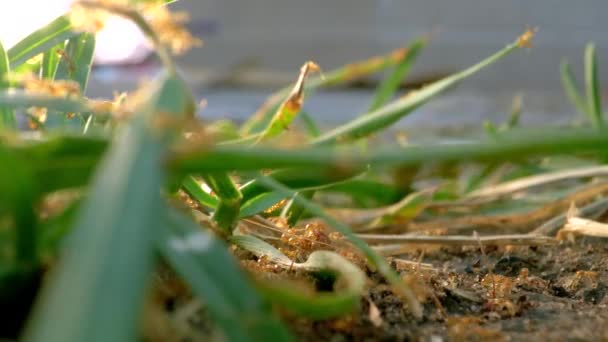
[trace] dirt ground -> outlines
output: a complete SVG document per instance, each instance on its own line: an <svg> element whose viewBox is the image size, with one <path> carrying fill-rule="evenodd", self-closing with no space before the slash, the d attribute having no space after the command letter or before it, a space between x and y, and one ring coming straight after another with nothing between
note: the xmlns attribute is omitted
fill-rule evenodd
<svg viewBox="0 0 608 342"><path fill-rule="evenodd" d="M424 317L417 321L403 309L402 302L372 273L368 275L378 283L371 288L368 299L363 299L360 313L346 318L315 322L299 319L290 320L290 326L302 341L400 341L404 340L425 341L471 341L586 340L608 340L608 270L608 244L601 240L580 239L575 242L567 242L557 245L538 247L494 248L487 246L483 255L478 248L443 248L432 253L426 253L421 260L425 266L407 265L402 272L414 273L422 288L432 289L432 294L422 292L420 296L426 296ZM393 264L398 270L400 262L393 260ZM370 300L375 307L370 312ZM411 255L412 260L420 256Z"/></svg>

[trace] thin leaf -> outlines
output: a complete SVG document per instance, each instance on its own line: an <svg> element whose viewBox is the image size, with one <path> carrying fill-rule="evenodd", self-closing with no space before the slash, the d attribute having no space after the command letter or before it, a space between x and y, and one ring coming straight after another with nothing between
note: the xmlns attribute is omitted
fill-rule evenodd
<svg viewBox="0 0 608 342"><path fill-rule="evenodd" d="M30 34L7 51L11 67L15 68L24 63L31 58L48 50L54 46L78 34L71 30L71 24L69 19L66 15L62 15L43 27Z"/></svg>
<svg viewBox="0 0 608 342"><path fill-rule="evenodd" d="M254 289L239 269L233 256L229 254L225 245L195 224L192 220L174 211L170 211L167 217L169 229L163 229L163 236L157 241L161 253L168 262L191 287L194 292L205 304L215 322L222 330L228 341L290 341L291 337L285 328L272 314L270 309Z"/></svg>
<svg viewBox="0 0 608 342"><path fill-rule="evenodd" d="M411 44L406 48L408 52L402 60L396 64L393 71L382 82L377 88L368 111L372 112L383 106L386 102L390 100L398 89L402 81L406 77L419 54L422 49L426 44L426 39L418 39Z"/></svg>
<svg viewBox="0 0 608 342"><path fill-rule="evenodd" d="M570 65L567 60L563 59L560 65L560 73L562 85L567 96L570 101L579 113L586 115L590 118L591 124L595 124L590 115L589 109L583 97L579 92L577 88L573 73Z"/></svg>
<svg viewBox="0 0 608 342"><path fill-rule="evenodd" d="M26 162L15 153L3 147L0 147L0 189L0 206L4 210L8 209L13 219L15 248L14 249L16 263L20 266L33 266L37 261L38 256L37 243L37 216L35 212L35 206L37 198L37 191L32 173L27 167Z"/></svg>
<svg viewBox="0 0 608 342"><path fill-rule="evenodd" d="M0 105L5 106L24 108L32 107L45 107L52 110L67 112L75 112L88 110L89 108L82 99L74 99L41 95L28 94L24 92L0 92Z"/></svg>
<svg viewBox="0 0 608 342"><path fill-rule="evenodd" d="M306 111L302 111L299 116L304 124L308 133L311 137L318 137L320 134L320 130L318 126L315 122L313 118Z"/></svg>
<svg viewBox="0 0 608 342"><path fill-rule="evenodd" d="M0 91L9 88L10 84L6 79L10 71L10 67L7 54L2 44L0 42ZM4 128L13 129L17 128L17 122L14 109L7 106L0 106L0 128Z"/></svg>
<svg viewBox="0 0 608 342"><path fill-rule="evenodd" d="M258 287L269 300L296 314L313 319L328 319L345 315L359 308L360 299L365 289L366 278L364 273L352 263L337 253L329 251L317 251L310 254L306 262L302 263L295 263L273 246L253 236L245 235L241 236L234 236L230 239L236 245L249 251L260 257L264 257L286 269L300 269L318 272L332 272L345 280L345 288L336 293L318 293L310 294L291 288L282 282L258 281Z"/></svg>
<svg viewBox="0 0 608 342"><path fill-rule="evenodd" d="M371 113L365 114L350 122L336 128L326 133L311 142L316 145L333 143L338 141L342 142L359 139L389 126L413 111L436 96L478 72L486 67L491 65L521 47L521 38L532 31L528 31L517 40L496 53L475 65L464 70L428 85L420 90L410 94L379 109Z"/></svg>
<svg viewBox="0 0 608 342"><path fill-rule="evenodd" d="M512 194L519 191L530 190L536 187L548 185L557 182L575 179L608 176L608 166L602 165L598 166L582 167L543 173L518 179L500 184L493 185L470 193L466 196L470 198L491 197L497 197Z"/></svg>
<svg viewBox="0 0 608 342"><path fill-rule="evenodd" d="M66 43L61 42L45 52L40 66L40 79L54 79L60 57L59 53L64 49Z"/></svg>
<svg viewBox="0 0 608 342"><path fill-rule="evenodd" d="M284 195L274 192L267 192L259 195L245 202L241 208L239 216L242 218L252 216L262 212L270 208L286 198Z"/></svg>
<svg viewBox="0 0 608 342"><path fill-rule="evenodd" d="M305 92L311 91L318 88L333 86L340 84L344 84L360 78L380 71L394 65L405 58L409 52L405 48L400 48L385 55L377 56L364 60L348 64L317 77L311 77L308 81L305 87ZM247 136L261 131L267 126L278 107L289 95L294 86L290 85L272 94L265 102L242 126L240 131L242 136Z"/></svg>
<svg viewBox="0 0 608 342"><path fill-rule="evenodd" d="M604 126L601 98L601 93L599 81L597 62L594 45L590 43L587 46L585 50L585 74L586 92L588 104L587 104L589 113L591 117L594 127L598 128Z"/></svg>
<svg viewBox="0 0 608 342"><path fill-rule="evenodd" d="M348 180L357 175L363 168L358 168L354 170L342 170L345 172L336 172L336 170L318 169L305 167L300 169L293 169L279 170L272 173L273 178L282 183L295 190L318 190L335 185ZM254 179L241 187L240 190L245 201L247 201L254 197L267 191L266 187L260 186Z"/></svg>
<svg viewBox="0 0 608 342"><path fill-rule="evenodd" d="M365 255L371 266L377 268L378 272L384 276L398 294L404 297L410 311L416 317L422 317L422 309L412 290L399 276L390 266L385 259L374 251L362 240L353 233L349 227L325 213L321 207L310 201L299 196L293 191L269 177L261 175L257 177L261 184L265 185L270 189L282 193L286 196L294 196L294 202L303 207L312 214L322 219L330 226L337 231L342 234L358 249Z"/></svg>
<svg viewBox="0 0 608 342"><path fill-rule="evenodd" d="M194 199L200 203L200 204L209 208L216 208L218 203L218 199L204 191L198 181L192 176L187 176L185 180L182 182L182 186L187 193Z"/></svg>
<svg viewBox="0 0 608 342"><path fill-rule="evenodd" d="M377 167L404 166L415 166L430 162L505 161L548 154L561 155L585 152L603 152L608 141L608 136L597 132L576 129L560 130L536 130L529 132L522 130L503 133L500 143L492 140L444 144L427 144L404 147L389 146L363 153L357 148L337 150L333 148L323 147L290 150L264 147L245 149L233 146L223 146L207 147L203 150L175 155L168 162L171 168L176 172L184 174L202 172L237 170L254 170L278 168L299 168L311 170L320 175L325 174L328 183L336 179L336 170L345 175L352 175L360 172L361 168L371 164Z"/></svg>
<svg viewBox="0 0 608 342"><path fill-rule="evenodd" d="M77 82L80 88L82 94L85 94L88 79L92 64L95 47L95 35L90 33L82 33L69 39L61 55L61 58L57 67L55 78L56 79L72 80Z"/></svg>
<svg viewBox="0 0 608 342"><path fill-rule="evenodd" d="M284 131L288 129L290 125L300 111L304 98L304 85L307 75L312 71L319 71L320 69L314 62L308 61L301 67L299 76L291 92L283 103L279 107L268 125L261 135L259 140L275 137L279 135Z"/></svg>
<svg viewBox="0 0 608 342"><path fill-rule="evenodd" d="M241 193L227 173L215 172L213 173L209 173L202 176L206 183L213 191L219 199L212 218L218 225L222 229L229 234L236 224L239 216L240 206L243 198Z"/></svg>
<svg viewBox="0 0 608 342"><path fill-rule="evenodd" d="M121 130L98 169L89 195L76 220L74 231L67 242L64 256L44 288L25 336L25 341L125 341L136 340L138 319L147 281L153 264L153 249L163 217L163 206L160 190L165 178L160 164L166 149L163 143L173 136L171 130L159 131L152 123L162 115L182 116L189 112L191 103L181 87L182 81L171 77L163 77L152 87L148 97L149 101L139 108L132 122Z"/></svg>

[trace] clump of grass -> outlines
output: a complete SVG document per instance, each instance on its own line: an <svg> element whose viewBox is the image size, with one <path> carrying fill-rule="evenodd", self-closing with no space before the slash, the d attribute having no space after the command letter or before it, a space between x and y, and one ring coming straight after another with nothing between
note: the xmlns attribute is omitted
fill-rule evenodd
<svg viewBox="0 0 608 342"><path fill-rule="evenodd" d="M308 71L319 67L307 62L297 83L274 94L250 120L230 134L232 139L218 138L196 122L194 95L179 76L170 51L198 44L178 25L183 19L161 9L164 2L141 1L130 5L105 1L80 1L78 11L120 15L134 21L153 43L164 69L148 86L118 99L89 99L85 92L95 46L95 33L77 31L67 13L36 31L7 51L0 47L0 165L9 166L0 169L0 301L29 279L46 278L24 331L19 323L0 332L8 336L23 332L24 341L136 340L146 291L159 256L201 300L224 337L229 340L289 340L293 338L273 307L288 308L300 316L316 319L340 316L355 311L366 290L363 266L385 278L415 320L424 314L417 292L389 264L380 252L401 248L400 242L467 243L549 243L553 238L515 235L474 239L465 236L429 237L358 235L348 225L329 214L314 194L346 193L356 211L385 206L380 218L365 221L367 231L386 225L407 224L428 208L431 219L439 219L430 209L443 205L447 189L440 186L415 203L414 173L405 185L385 180L387 171L412 170L434 163L434 173L454 181L453 176L445 176L448 165L482 163L486 168L466 184L480 184L501 170L500 165L549 155L570 154L601 155L608 140L603 130L596 61L592 45L586 52L587 101L577 91L566 63L562 67L565 88L578 109L588 114L595 129L527 131L516 127L521 107L515 109L504 130L491 129L491 136L470 143L373 147L362 148L361 141L382 131L453 86L530 43L534 32L529 30L495 54L466 69L401 97L399 87L427 40L422 39L392 53L353 64L304 80ZM353 120L323 133L302 109L305 93L326 86L333 86L389 68L389 73L370 100L369 110ZM233 243L258 255L260 263L336 275L347 284L329 293L302 294L261 275L248 275L228 248ZM307 250L307 261L291 259L279 250L279 235L309 218L322 219L326 226L298 240L315 250ZM48 86L33 93L26 83L14 82L26 60L43 55L33 69ZM304 120L309 132L307 143L289 149L277 147L282 138L293 134L298 117ZM18 117L33 107L45 115L28 115L39 134L35 139L17 127ZM472 206L484 189L466 194L477 186L467 186L467 191L451 193L455 205ZM67 205L58 205L48 199L75 190L66 200ZM279 227L281 210L289 218L287 227ZM151 9L164 20L161 26L147 11ZM343 250L334 248L334 239L349 247ZM76 84L77 92L66 91L65 84ZM327 238L332 230L338 231L338 239ZM390 246L369 245L390 241ZM528 164L516 163L522 172Z"/></svg>

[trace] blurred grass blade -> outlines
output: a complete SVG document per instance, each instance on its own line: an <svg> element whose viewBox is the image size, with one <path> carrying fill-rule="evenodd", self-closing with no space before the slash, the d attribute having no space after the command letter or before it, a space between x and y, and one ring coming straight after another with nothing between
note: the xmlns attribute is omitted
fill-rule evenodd
<svg viewBox="0 0 608 342"><path fill-rule="evenodd" d="M373 150L368 153L363 153L357 148L337 150L333 148L322 147L292 150L263 147L246 149L229 146L218 146L187 154L175 155L168 162L173 171L182 174L217 171L248 171L275 168L302 168L306 170L315 170L319 182L323 176L327 179L326 184L336 180L336 170L345 175L358 174L362 167L369 165L376 167L405 166L415 166L430 162L508 161L547 154L560 155L588 152L602 153L608 143L608 136L590 130L570 129L533 130L529 132L521 129L503 133L499 142L488 139L470 142L447 144L428 144L405 147L390 146ZM257 182L251 181L247 186L258 187ZM284 172L296 172L293 170L280 170Z"/></svg>
<svg viewBox="0 0 608 342"><path fill-rule="evenodd" d="M258 287L261 291L271 301L282 306L287 310L302 316L313 319L330 319L348 314L358 309L361 297L365 289L366 278L364 273L352 263L337 253L329 251L317 251L310 254L306 262L302 263L295 263L273 246L254 236L244 235L240 236L234 236L230 239L236 245L253 253L259 257L264 257L286 269L301 269L316 272L328 272L336 275L344 280L345 287L336 293L307 293L298 289L293 289L289 283L274 280L270 281L258 280Z"/></svg>
<svg viewBox="0 0 608 342"><path fill-rule="evenodd" d="M522 46L522 37L533 34L528 30L514 42L477 64L462 71L428 85L423 88L389 104L371 113L365 114L350 122L334 129L313 140L312 144L326 144L333 143L337 141L343 142L358 139L386 128L438 95L481 70L493 64Z"/></svg>
<svg viewBox="0 0 608 342"><path fill-rule="evenodd" d="M272 173L272 178L278 181L294 190L319 190L348 180L357 175L361 171L365 168L359 168L351 170L345 170L342 172L336 172L336 170L318 169L305 167L300 169L293 169L279 170ZM260 185L254 180L243 185L240 189L245 202L260 194L269 191L266 187Z"/></svg>
<svg viewBox="0 0 608 342"><path fill-rule="evenodd" d="M15 244L14 252L15 260L19 266L25 266L29 267L34 266L38 258L37 241L37 218L35 207L37 201L36 197L37 193L33 176L22 158L12 151L8 150L4 146L0 146L0 190L0 211L8 209L12 214L15 236L14 238Z"/></svg>
<svg viewBox="0 0 608 342"><path fill-rule="evenodd" d="M77 83L81 94L84 96L93 59L93 55L95 47L95 35L90 33L82 33L69 39L64 49L57 50L61 57L54 76L56 80L70 80ZM79 112L58 112L49 110L46 125L47 129L53 126L66 127L75 126L80 130L86 123L86 119L91 115Z"/></svg>
<svg viewBox="0 0 608 342"><path fill-rule="evenodd" d="M71 30L71 24L69 19L66 15L62 15L43 27L30 34L7 51L11 67L15 68L24 63L31 58L48 50L54 46L78 34Z"/></svg>
<svg viewBox="0 0 608 342"><path fill-rule="evenodd" d="M88 183L95 168L107 147L107 141L100 139L87 138L80 136L62 136L39 142L29 142L12 148L28 162L28 166L37 181L38 189L42 194L67 188L84 186Z"/></svg>
<svg viewBox="0 0 608 342"><path fill-rule="evenodd" d="M292 122L300 111L304 98L304 86L307 75L312 71L320 71L320 67L313 62L308 61L301 67L299 76L291 92L285 100L279 107L268 125L261 135L260 140L274 137L280 135L283 131L287 130Z"/></svg>
<svg viewBox="0 0 608 342"><path fill-rule="evenodd" d="M139 316L147 282L153 263L154 247L164 215L160 189L166 183L161 163L166 148L163 144L175 135L170 129L159 130L153 123L170 115L177 118L188 114L192 105L181 81L173 77L165 77L150 85L147 101L137 109L132 121L122 129L108 151L96 173L91 190L77 218L73 232L69 238L62 259L44 288L26 333L25 341L136 341Z"/></svg>
<svg viewBox="0 0 608 342"><path fill-rule="evenodd" d="M306 129L308 133L311 137L318 137L320 134L320 130L318 126L312 117L305 111L300 112L300 117L305 126Z"/></svg>
<svg viewBox="0 0 608 342"><path fill-rule="evenodd" d="M258 176L259 182L272 190L283 194L288 197L295 196L293 202L303 207L312 214L324 220L330 226L337 231L342 234L358 249L364 254L371 266L376 268L380 274L382 274L396 292L403 297L411 313L418 318L422 317L422 308L415 295L412 290L389 265L387 261L362 240L353 233L348 226L340 222L329 215L318 205L300 196L297 196L295 192L267 176Z"/></svg>
<svg viewBox="0 0 608 342"><path fill-rule="evenodd" d="M187 176L182 183L183 188L192 198L200 203L200 204L209 208L216 208L219 202L217 198L205 192L197 180L192 176Z"/></svg>
<svg viewBox="0 0 608 342"><path fill-rule="evenodd" d="M60 51L63 51L66 43L62 42L44 52L42 61L40 66L40 70L39 77L42 79L46 79L53 80L55 77L55 75L60 58Z"/></svg>
<svg viewBox="0 0 608 342"><path fill-rule="evenodd" d="M10 66L6 52L2 44L0 42L0 91L9 88L9 83L7 79L8 75L10 71ZM13 129L17 128L17 123L14 109L8 106L0 106L0 129L3 128Z"/></svg>
<svg viewBox="0 0 608 342"><path fill-rule="evenodd" d="M286 197L282 194L274 192L266 192L255 197L245 202L241 208L239 216L242 218L252 216L267 210L275 205L284 199Z"/></svg>
<svg viewBox="0 0 608 342"><path fill-rule="evenodd" d="M85 102L80 99L73 99L41 95L28 94L24 92L0 92L0 106L9 106L13 107L26 108L34 106L37 107L46 107L46 108L59 111L70 112L84 111L89 109Z"/></svg>
<svg viewBox="0 0 608 342"><path fill-rule="evenodd" d="M242 197L241 193L227 173L217 172L205 174L202 177L207 185L212 189L215 194L219 199L219 201L213 214L212 218L218 225L221 229L230 234L238 219Z"/></svg>
<svg viewBox="0 0 608 342"><path fill-rule="evenodd" d="M340 84L344 84L368 75L378 72L394 65L405 58L409 52L403 48L400 48L385 55L377 56L364 60L348 64L324 74L323 76L311 77L308 81L305 87L305 92L311 91L320 87L333 86ZM241 126L240 133L244 136L260 132L267 126L278 107L289 95L294 85L290 85L272 94L258 110Z"/></svg>
<svg viewBox="0 0 608 342"><path fill-rule="evenodd" d="M162 203L159 191L163 177L159 167L160 145L141 132L143 125L136 130L126 130L111 148L97 173L88 199L84 205L77 221L62 263L57 268L53 277L44 289L25 341L123 341L135 339L140 308L152 263L152 241L155 237Z"/></svg>
<svg viewBox="0 0 608 342"><path fill-rule="evenodd" d="M586 92L588 104L588 109L594 128L604 127L601 98L601 93L599 81L597 61L594 45L590 43L586 46L585 53L585 74Z"/></svg>
<svg viewBox="0 0 608 342"><path fill-rule="evenodd" d="M95 35L90 33L82 33L69 39L64 49L60 52L61 56L55 75L55 79L75 80L80 86L81 94L85 94L88 79L92 64L95 47Z"/></svg>
<svg viewBox="0 0 608 342"><path fill-rule="evenodd" d="M285 327L273 316L269 306L261 299L239 268L234 258L227 250L226 246L207 231L203 230L190 219L171 209L167 216L168 226L163 232L163 236L158 240L160 252L167 261L190 286L196 295L202 300L216 324L220 327L228 341L290 341L291 337Z"/></svg>
<svg viewBox="0 0 608 342"><path fill-rule="evenodd" d="M585 101L582 96L579 92L577 88L573 73L570 65L566 60L562 60L560 67L560 73L562 85L567 96L570 101L574 106L578 112L589 117L593 126L594 122L591 117L589 110Z"/></svg>
<svg viewBox="0 0 608 342"><path fill-rule="evenodd" d="M396 64L393 71L381 83L378 87L375 93L368 111L373 112L385 104L392 98L402 82L409 72L412 66L422 49L426 44L426 39L418 39L411 44L406 48L408 52L401 61Z"/></svg>

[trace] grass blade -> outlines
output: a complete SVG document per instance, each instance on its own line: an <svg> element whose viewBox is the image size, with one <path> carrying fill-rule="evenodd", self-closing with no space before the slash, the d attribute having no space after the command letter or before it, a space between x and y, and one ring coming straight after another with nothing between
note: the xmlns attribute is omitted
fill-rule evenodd
<svg viewBox="0 0 608 342"><path fill-rule="evenodd" d="M56 70L55 79L75 80L79 85L82 94L85 94L88 79L92 64L95 47L95 35L90 33L82 33L69 39L62 53Z"/></svg>
<svg viewBox="0 0 608 342"><path fill-rule="evenodd" d="M274 192L266 192L255 197L244 203L242 207L239 216L242 218L252 216L264 211L270 208L284 199L285 199L284 195Z"/></svg>
<svg viewBox="0 0 608 342"><path fill-rule="evenodd" d="M313 319L329 319L345 315L358 309L361 297L365 289L366 277L364 273L352 263L337 253L329 251L317 251L310 254L306 262L302 263L295 263L273 246L253 236L232 236L231 241L237 245L253 253L259 257L267 257L273 262L287 269L301 269L316 272L334 274L345 280L345 288L335 293L322 293L308 294L280 282L258 281L258 289L271 301L282 306L287 310L302 316Z"/></svg>
<svg viewBox="0 0 608 342"><path fill-rule="evenodd" d="M140 307L148 276L152 266L153 244L159 220L158 214L162 204L159 191L163 178L161 170L158 166L161 146L147 136L135 130L123 132L122 137L111 148L97 173L91 193L78 218L62 264L58 266L53 277L44 289L25 341L122 341L135 340Z"/></svg>
<svg viewBox="0 0 608 342"><path fill-rule="evenodd" d="M10 71L10 66L7 54L2 44L0 42L0 90L8 89L9 83L6 79ZM7 106L0 106L0 128L4 128L13 129L17 128L17 123L14 109Z"/></svg>
<svg viewBox="0 0 608 342"><path fill-rule="evenodd" d="M203 172L236 170L245 171L278 168L301 168L313 170L320 175L325 174L328 180L335 180L336 169L342 174L357 173L363 167L370 165L377 167L404 166L415 166L430 162L505 161L548 154L563 155L585 152L601 153L608 142L608 136L593 131L572 129L567 130L559 129L527 132L521 129L503 133L500 142L488 139L472 142L448 144L429 144L404 147L391 147L381 148L364 153L356 148L338 150L324 147L290 150L262 147L244 149L232 146L218 146L186 154L175 155L168 162L171 169L175 172L183 174Z"/></svg>
<svg viewBox="0 0 608 342"><path fill-rule="evenodd" d="M389 126L416 109L436 96L460 82L501 59L522 46L522 37L533 34L529 30L515 41L496 53L477 64L464 70L429 85L403 98L393 102L373 112L362 116L344 125L338 127L328 132L313 140L312 143L317 145L322 144L330 144L338 141L342 142L359 139Z"/></svg>
<svg viewBox="0 0 608 342"><path fill-rule="evenodd" d="M0 105L5 106L25 108L34 106L37 107L45 107L49 109L66 112L74 112L87 110L89 109L85 102L81 99L73 99L41 95L35 95L22 92L13 92L9 93L5 92L0 92Z"/></svg>
<svg viewBox="0 0 608 342"><path fill-rule="evenodd" d="M592 44L588 44L585 50L585 74L586 92L588 104L588 110L594 127L604 127L602 108L601 97L596 54L595 51L595 46Z"/></svg>
<svg viewBox="0 0 608 342"><path fill-rule="evenodd" d="M206 183L214 192L218 196L219 200L212 218L218 225L223 230L227 233L231 233L238 219L241 202L243 198L239 190L231 179L228 173L219 173L209 173L202 176Z"/></svg>
<svg viewBox="0 0 608 342"><path fill-rule="evenodd" d="M373 57L366 60L352 63L336 69L324 74L323 76L311 77L308 81L305 87L305 92L311 91L320 87L333 86L340 84L344 84L365 76L378 72L394 65L407 57L409 53L406 49L400 48L385 55ZM242 126L240 132L242 136L260 132L263 128L267 126L278 107L289 95L294 85L290 85L278 91L270 96L266 101Z"/></svg>
<svg viewBox="0 0 608 342"><path fill-rule="evenodd" d="M214 197L203 190L203 189L197 180L192 176L187 176L182 183L183 189L194 199L200 203L200 204L209 208L216 208L219 202L216 197Z"/></svg>
<svg viewBox="0 0 608 342"><path fill-rule="evenodd" d="M343 172L335 172L336 170L305 168L302 169L294 169L280 170L272 173L273 178L278 181L295 190L317 190L337 184L352 178L357 175L357 171L363 170L363 168L355 170L350 170ZM253 180L243 185L240 189L244 199L246 201L267 191L267 189Z"/></svg>
<svg viewBox="0 0 608 342"><path fill-rule="evenodd" d="M15 246L14 251L16 264L20 266L30 267L35 265L38 259L37 240L37 216L35 210L37 192L34 179L24 160L15 153L3 147L0 147L0 189L0 206L3 211L9 209L12 215L15 237Z"/></svg>
<svg viewBox="0 0 608 342"><path fill-rule="evenodd" d="M167 217L169 229L164 230L164 236L159 239L159 248L162 255L184 280L189 284L196 295L203 300L213 319L223 331L227 340L232 341L290 341L291 337L285 327L273 316L269 307L260 297L240 270L232 255L229 254L225 245L203 230L190 219L175 211L170 211Z"/></svg>
<svg viewBox="0 0 608 342"><path fill-rule="evenodd" d="M584 100L582 96L577 89L576 83L574 77L570 64L565 60L563 60L560 65L560 73L562 85L567 96L570 101L579 113L588 116L593 126L594 122L590 115L587 105Z"/></svg>
<svg viewBox="0 0 608 342"><path fill-rule="evenodd" d="M410 71L413 64L420 52L426 44L426 39L418 39L409 46L407 48L408 53L400 62L396 64L393 71L383 81L378 87L375 93L368 111L372 112L383 106L387 102L391 99L399 87L401 83Z"/></svg>
<svg viewBox="0 0 608 342"><path fill-rule="evenodd" d="M71 23L67 16L63 15L54 20L50 23L37 30L26 37L8 50L8 57L12 68L16 68L31 58L48 50L54 46L78 34L71 30Z"/></svg>
<svg viewBox="0 0 608 342"><path fill-rule="evenodd" d="M314 215L324 220L330 226L337 231L342 234L358 249L364 254L371 266L375 267L386 279L392 286L395 291L404 298L408 308L415 317L422 318L422 308L411 289L390 266L384 258L378 254L368 245L351 231L349 227L325 213L322 207L300 196L297 196L295 192L272 179L266 176L259 176L258 179L260 183L266 186L271 190L281 193L288 197L294 196L294 203L301 206Z"/></svg>
<svg viewBox="0 0 608 342"><path fill-rule="evenodd" d="M161 119L160 115L187 116L193 104L184 89L182 81L171 76L162 78L151 86L147 102L139 108L131 123L123 128L110 148L96 173L91 192L83 206L76 221L74 230L67 243L64 256L43 290L24 340L29 341L130 341L136 339L139 314L152 264L154 247L163 218L163 204L160 191L165 182L165 176L161 165L162 157L166 150L165 144L173 135L170 129L160 130L153 123Z"/></svg>
<svg viewBox="0 0 608 342"><path fill-rule="evenodd" d="M290 125L300 111L304 98L304 88L305 80L308 74L313 71L320 71L320 67L313 62L307 62L301 67L298 79L289 95L279 107L266 128L262 133L258 141L278 136L284 131L288 129Z"/></svg>
<svg viewBox="0 0 608 342"><path fill-rule="evenodd" d="M40 72L39 77L42 79L54 79L57 69L60 58L60 51L63 51L66 43L62 42L48 50L43 54L43 58L40 67Z"/></svg>

